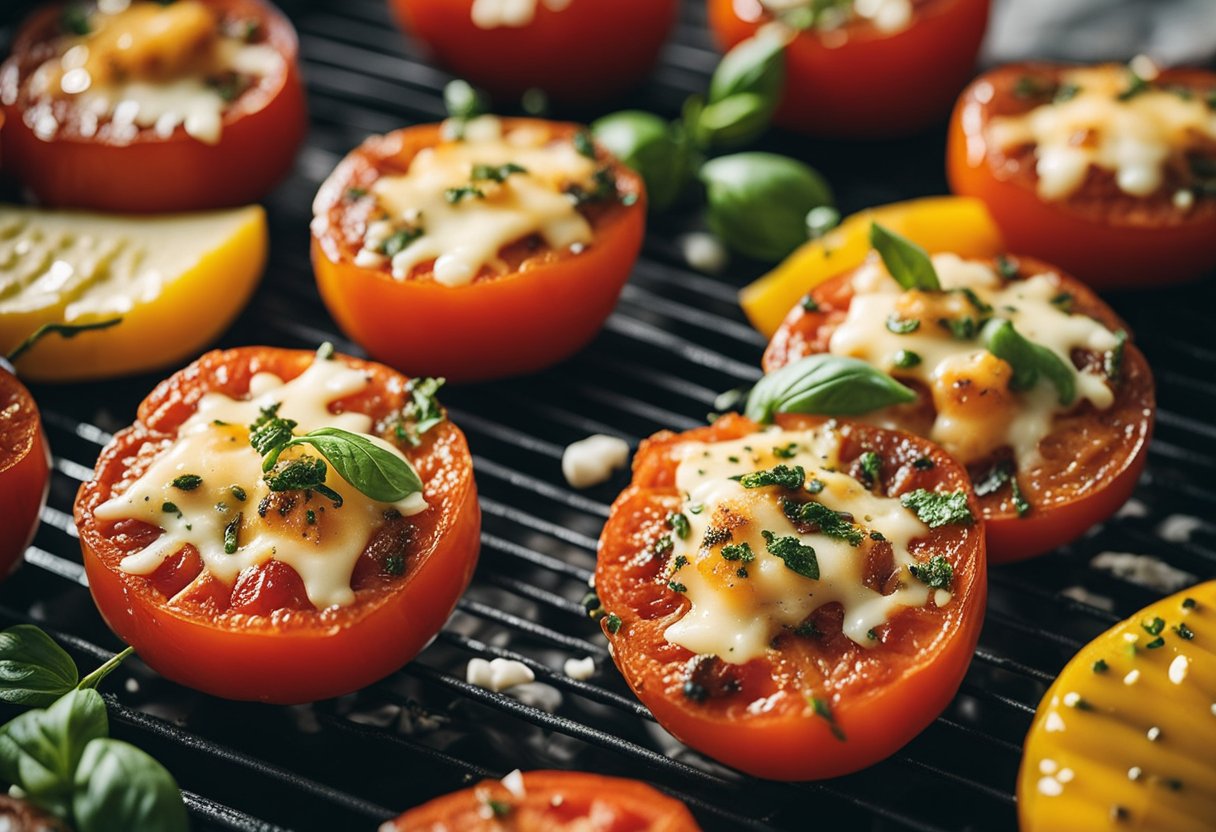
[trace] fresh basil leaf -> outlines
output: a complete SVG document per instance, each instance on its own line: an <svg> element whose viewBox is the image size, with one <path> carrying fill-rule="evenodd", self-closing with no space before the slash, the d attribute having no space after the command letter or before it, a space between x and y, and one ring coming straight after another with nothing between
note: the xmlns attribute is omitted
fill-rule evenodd
<svg viewBox="0 0 1216 832"><path fill-rule="evenodd" d="M661 211L671 206L685 190L691 178L690 154L686 132L679 126L651 113L638 110L628 110L610 114L593 122L590 128L596 141L612 153L616 158L639 174L645 182L648 204L654 211Z"/></svg>
<svg viewBox="0 0 1216 832"><path fill-rule="evenodd" d="M79 680L78 670L72 658L39 627L22 624L0 631L0 701L34 707L45 707L76 687Z"/></svg>
<svg viewBox="0 0 1216 832"><path fill-rule="evenodd" d="M778 413L808 413L833 416L857 415L892 405L913 402L917 398L915 392L869 364L858 359L827 354L818 354L803 358L762 378L753 389L748 399L745 414L756 422L767 423Z"/></svg>
<svg viewBox="0 0 1216 832"><path fill-rule="evenodd" d="M762 535L769 553L783 561L787 568L804 577L817 581L821 577L816 553L813 547L803 544L799 538L794 536L776 537L773 533L767 530L763 530Z"/></svg>
<svg viewBox="0 0 1216 832"><path fill-rule="evenodd" d="M785 46L780 37L761 36L745 39L729 50L719 63L712 76L708 93L708 103L713 104L742 93L756 94L768 98L774 108L781 95L785 80Z"/></svg>
<svg viewBox="0 0 1216 832"><path fill-rule="evenodd" d="M483 95L466 81L458 79L450 82L444 87L443 96L446 109L450 118L463 120L474 118L488 112L488 103Z"/></svg>
<svg viewBox="0 0 1216 832"><path fill-rule="evenodd" d="M108 735L108 722L104 702L95 689L71 690L46 709L27 711L0 728L0 778L18 788L35 804L64 816L71 798L74 774L86 746L90 741Z"/></svg>
<svg viewBox="0 0 1216 832"><path fill-rule="evenodd" d="M773 109L771 101L756 93L741 92L727 97L717 102L706 104L700 111L694 135L701 147L726 148L739 147L749 144L763 134L771 120Z"/></svg>
<svg viewBox="0 0 1216 832"><path fill-rule="evenodd" d="M72 801L72 812L75 832L186 832L188 825L187 815L180 789L171 774L152 757L130 744L109 738L101 738L88 742L74 777L75 789Z"/></svg>
<svg viewBox="0 0 1216 832"><path fill-rule="evenodd" d="M871 244L878 253L891 276L906 290L941 291L941 286L933 264L926 250L917 244L885 228L877 223L871 223L870 236Z"/></svg>
<svg viewBox="0 0 1216 832"><path fill-rule="evenodd" d="M710 230L732 249L756 260L778 261L807 240L806 216L811 209L834 202L831 190L820 174L801 162L771 153L747 152L717 157L704 164L698 173L706 189L707 219Z"/></svg>
<svg viewBox="0 0 1216 832"><path fill-rule="evenodd" d="M1012 323L1006 319L994 318L987 323L981 332L981 340L988 351L1010 364L1013 371L1011 386L1018 391L1033 388L1041 374L1055 387L1060 403L1065 406L1071 405L1076 397L1075 371L1050 349L1030 341L1017 332Z"/></svg>
<svg viewBox="0 0 1216 832"><path fill-rule="evenodd" d="M373 500L390 503L399 501L412 494L422 492L422 482L413 467L401 457L359 435L337 428L318 429L294 438L290 444L308 444L316 448L348 483Z"/></svg>

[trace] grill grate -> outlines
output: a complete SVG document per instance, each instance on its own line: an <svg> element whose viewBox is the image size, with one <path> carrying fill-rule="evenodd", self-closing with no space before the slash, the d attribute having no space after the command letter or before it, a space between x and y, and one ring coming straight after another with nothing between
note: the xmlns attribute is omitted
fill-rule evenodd
<svg viewBox="0 0 1216 832"><path fill-rule="evenodd" d="M660 730L619 679L602 639L577 602L594 565L595 539L623 477L582 494L565 486L558 462L563 446L594 431L616 433L634 441L662 427L685 428L701 423L717 391L754 381L764 340L743 322L734 291L761 271L757 264L739 264L720 280L688 271L673 240L696 222L685 215L657 222L616 312L592 347L568 363L536 377L448 391L444 399L473 446L484 515L483 552L473 585L442 634L413 664L359 694L309 706L284 708L218 701L169 683L134 662L115 675L110 701L114 733L153 752L180 778L197 830L368 829L401 810L479 777L538 767L573 768L646 778L688 802L708 830L795 830L815 821L866 830L1014 830L1014 785L1022 738L1044 688L1077 646L1155 595L1090 567L1091 557L1106 550L1151 554L1200 577L1216 567L1216 527L1206 520L1184 537L1176 529L1216 514L1216 493L1207 479L1216 467L1216 430L1205 415L1216 409L1216 354L1205 313L1216 302L1216 283L1114 297L1157 370L1161 411L1147 473L1132 503L1118 517L1049 558L995 570L981 644L959 695L936 722L894 758L857 775L817 784L776 784L746 779L683 748ZM314 122L294 175L269 201L274 244L267 276L252 304L222 343L312 347L325 338L357 351L335 334L315 292L307 257L308 208L319 181L364 135L442 116L440 89L450 76L421 62L390 23L382 0L287 3L299 28ZM88 599L71 513L73 495L111 432L126 424L155 379L147 377L122 382L36 390L56 457L50 500L25 567L0 587L0 623L44 622L84 661L107 659L117 646ZM830 177L845 209L943 191L941 131L906 142L839 145L774 134L764 145L812 161ZM674 114L685 95L702 89L717 58L705 31L702 4L690 0L654 78L631 104ZM541 684L517 698L466 685L463 667L472 656L515 658L531 666ZM566 657L593 656L598 673L584 683L557 671ZM1109 610L1060 594L1079 585L1108 600Z"/></svg>

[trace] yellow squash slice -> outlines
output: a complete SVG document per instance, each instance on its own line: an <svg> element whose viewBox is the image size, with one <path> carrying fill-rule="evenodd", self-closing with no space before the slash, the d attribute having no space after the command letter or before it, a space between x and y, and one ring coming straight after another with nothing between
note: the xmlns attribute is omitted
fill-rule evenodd
<svg viewBox="0 0 1216 832"><path fill-rule="evenodd" d="M870 223L877 222L925 247L931 253L952 252L964 257L991 257L1004 251L998 229L981 200L963 197L929 197L867 209L850 216L822 238L804 244L770 272L742 289L739 296L741 305L752 325L767 337L771 337L787 314L809 289L833 276L859 265L872 248L869 239Z"/></svg>
<svg viewBox="0 0 1216 832"><path fill-rule="evenodd" d="M1206 582L1155 603L1112 628L1082 649L1068 664L1042 699L1026 741L1018 783L1020 832L1211 832L1216 828L1216 582Z"/></svg>
<svg viewBox="0 0 1216 832"><path fill-rule="evenodd" d="M39 327L49 323L88 323L122 316L120 326L82 333L70 339L45 338L18 361L18 372L33 381L69 381L106 378L180 364L193 357L220 334L246 304L264 268L267 254L267 231L264 211L258 206L204 213L140 217L52 211L0 204L0 354L7 353Z"/></svg>

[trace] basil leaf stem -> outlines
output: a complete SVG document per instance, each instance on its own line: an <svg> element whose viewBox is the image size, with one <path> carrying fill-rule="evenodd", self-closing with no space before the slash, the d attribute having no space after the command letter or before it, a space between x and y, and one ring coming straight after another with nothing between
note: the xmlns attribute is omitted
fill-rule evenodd
<svg viewBox="0 0 1216 832"><path fill-rule="evenodd" d="M54 333L66 339L70 339L83 332L108 329L121 323L123 319L119 317L95 322L75 324L63 323L48 323L39 327L4 357L13 364L17 361L47 335Z"/></svg>

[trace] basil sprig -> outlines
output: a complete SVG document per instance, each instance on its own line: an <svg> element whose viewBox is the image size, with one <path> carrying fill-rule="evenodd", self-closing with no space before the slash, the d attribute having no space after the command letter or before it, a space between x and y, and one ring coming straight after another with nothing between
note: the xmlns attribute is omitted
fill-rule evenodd
<svg viewBox="0 0 1216 832"><path fill-rule="evenodd" d="M888 271L900 286L906 290L940 291L941 287L936 271L926 250L917 244L876 223L871 223L870 240L873 247L879 254Z"/></svg>
<svg viewBox="0 0 1216 832"><path fill-rule="evenodd" d="M19 625L0 632L0 699L16 704L38 704L48 706L27 711L0 727L0 778L11 786L11 794L65 821L77 832L109 832L113 830L140 830L144 832L185 832L189 826L181 792L171 774L147 753L110 737L105 702L94 687L132 651L128 648L82 679L71 657L38 627Z"/></svg>
<svg viewBox="0 0 1216 832"><path fill-rule="evenodd" d="M915 392L866 362L854 358L824 354L818 354L803 358L763 377L755 386L748 398L745 414L756 422L767 423L778 413L797 413L836 416L856 415L893 405L914 402L917 397Z"/></svg>
<svg viewBox="0 0 1216 832"><path fill-rule="evenodd" d="M120 324L123 319L119 317L99 321L84 323L47 323L39 327L5 356L8 362L14 363L46 336L53 333L66 339L70 339L83 332L107 329Z"/></svg>
<svg viewBox="0 0 1216 832"><path fill-rule="evenodd" d="M754 141L766 130L781 96L785 82L785 46L780 38L769 36L756 36L740 42L725 55L713 74L705 104L696 111L696 119L692 127L701 145L708 147L737 147Z"/></svg>
<svg viewBox="0 0 1216 832"><path fill-rule="evenodd" d="M1010 385L1015 390L1032 389L1043 375L1056 389L1060 404L1069 407L1076 399L1076 387L1075 372L1052 350L1028 340L1018 332L1008 319L992 318L981 331L981 341L989 352L1010 364L1013 374Z"/></svg>

